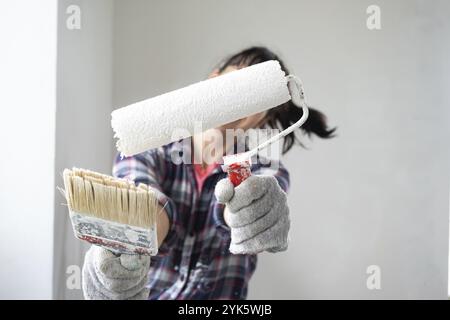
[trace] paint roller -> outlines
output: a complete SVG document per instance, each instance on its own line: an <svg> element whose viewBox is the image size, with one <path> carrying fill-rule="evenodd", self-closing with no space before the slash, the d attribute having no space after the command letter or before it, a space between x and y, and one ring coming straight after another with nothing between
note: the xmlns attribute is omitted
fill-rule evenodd
<svg viewBox="0 0 450 320"><path fill-rule="evenodd" d="M217 127L278 106L292 99L292 94L288 84L292 82L295 86L299 104L303 111L302 117L295 123L288 128L266 141L254 149L244 153L224 157L224 168L233 184L237 185L250 175L251 157L293 131L304 123L309 115L301 80L293 75L286 75L277 60L270 60L190 85L186 87L123 107L112 112L112 127L118 140L116 144L118 150L122 156L131 156L193 135L196 123L201 122L203 131ZM178 129L183 129L185 134L180 136L172 134Z"/></svg>
<svg viewBox="0 0 450 320"><path fill-rule="evenodd" d="M250 176L251 157L274 142L287 135L303 124L309 115L302 84L299 78L292 75L286 76L278 61L267 61L188 86L114 111L112 115L112 126L118 139L117 147L123 156L130 156L191 136L194 132L196 122L201 121L203 130L214 128L272 108L289 101L292 97L288 84L294 82L299 103L303 110L303 115L296 123L248 152L224 157L224 169L232 183L236 186ZM60 189L66 198L74 233L77 238L105 248L115 253L154 255L158 252L156 218L161 211L156 191L143 184L136 186L133 181L117 178L83 169L73 168L64 170L63 174L65 190ZM187 129L184 137L172 135L175 129Z"/></svg>

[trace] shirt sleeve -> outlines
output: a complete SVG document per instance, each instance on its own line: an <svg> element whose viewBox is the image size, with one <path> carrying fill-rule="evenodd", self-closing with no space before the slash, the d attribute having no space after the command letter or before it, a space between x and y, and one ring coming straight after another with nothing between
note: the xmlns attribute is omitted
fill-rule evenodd
<svg viewBox="0 0 450 320"><path fill-rule="evenodd" d="M173 248L179 238L180 228L180 219L175 204L163 191L163 182L168 173L169 168L165 162L164 149L158 148L130 157L122 157L118 154L115 159L113 167L113 176L131 180L137 185L141 183L145 184L152 188L155 192L159 203L167 213L170 223L169 231L164 240L160 245L158 251L158 255L162 256L167 254L171 248Z"/></svg>

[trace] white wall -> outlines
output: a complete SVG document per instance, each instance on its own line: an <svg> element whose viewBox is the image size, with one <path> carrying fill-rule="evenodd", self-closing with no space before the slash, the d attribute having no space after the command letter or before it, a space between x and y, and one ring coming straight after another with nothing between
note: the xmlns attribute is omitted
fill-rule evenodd
<svg viewBox="0 0 450 320"><path fill-rule="evenodd" d="M54 177L55 137L56 79L57 1L14 0L2 2L0 10L0 38L2 42L0 53L0 135L2 142L2 155L0 161L0 253L1 257L0 272L0 299L48 299L52 297L53 229Z"/></svg>
<svg viewBox="0 0 450 320"><path fill-rule="evenodd" d="M69 0L63 0L59 2L58 15L58 87L56 141L56 152L55 185L63 187L62 173L65 168L77 167L89 169L111 175L113 146L112 130L110 124L110 114L112 110L112 59L113 1L105 0L85 0L81 1ZM65 199L58 193L55 202L55 253L54 297L60 299L78 299L83 297L80 289L69 289L65 284L72 274L72 281L77 274L67 273L69 265L81 268L84 259L84 255L87 245L74 237L72 229L68 216L67 208L60 204L65 203ZM81 29L69 30L66 26L66 21L70 15L65 12L69 5L78 5L81 11Z"/></svg>
<svg viewBox="0 0 450 320"><path fill-rule="evenodd" d="M297 148L284 159L293 179L290 200L293 221L290 249L285 254L261 255L259 267L250 287L250 298L445 298L447 285L449 160L449 81L450 23L446 14L450 8L448 0L377 1L382 10L382 31L368 31L365 27L365 9L373 1L197 1L157 1L69 0L57 1L3 1L0 13L0 37L4 44L0 53L0 133L3 155L0 161L0 255L0 298L49 298L53 296L59 298L81 298L80 290L67 290L65 269L72 264L81 266L85 246L73 237L61 195L55 196L55 187L63 185L60 174L65 167L78 166L109 173L114 149L109 120L111 108L186 85L202 79L224 55L252 44L264 44L281 53L291 70L303 78L310 101L328 115L332 124L339 126L339 137L331 141L313 140L308 151ZM70 31L65 28L65 10L69 4L78 4L82 10L82 29ZM382 291L369 291L365 286L367 265L378 264L382 271ZM58 73L56 69L56 30L58 26Z"/></svg>
<svg viewBox="0 0 450 320"><path fill-rule="evenodd" d="M309 150L297 148L284 159L291 173L292 183L290 202L292 214L291 246L286 253L261 256L258 270L250 286L249 298L445 298L447 293L449 151L448 147L449 129L449 48L450 24L446 14L450 8L450 2L441 0L347 1L157 1L115 1L114 82L114 103L116 107L189 84L204 78L217 62L226 55L253 44L263 44L280 53L291 70L303 78L310 102L328 115L332 125L338 125L338 139L308 142ZM366 27L366 7L375 2L382 9L382 30L370 32ZM382 270L382 290L369 291L366 287L366 267L377 264Z"/></svg>

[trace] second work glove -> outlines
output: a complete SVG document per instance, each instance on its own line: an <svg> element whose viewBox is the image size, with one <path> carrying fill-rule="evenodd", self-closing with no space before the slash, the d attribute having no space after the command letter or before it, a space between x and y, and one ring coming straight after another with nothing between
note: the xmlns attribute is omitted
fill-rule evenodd
<svg viewBox="0 0 450 320"><path fill-rule="evenodd" d="M147 282L147 275L150 265L150 257L137 255L116 255L106 249L93 245L86 254L83 269L83 290L85 298L91 300L123 300L125 299L136 300L148 299L149 291L145 286Z"/></svg>
<svg viewBox="0 0 450 320"><path fill-rule="evenodd" d="M255 254L266 250L270 252L283 251L287 249L288 243L288 234L290 226L289 209L287 203L287 198L286 193L282 190L274 176L260 176L252 175L235 188L228 178L220 180L217 184L215 190L215 194L219 203L226 204L224 214L224 218L231 230L231 237L230 252L236 254Z"/></svg>

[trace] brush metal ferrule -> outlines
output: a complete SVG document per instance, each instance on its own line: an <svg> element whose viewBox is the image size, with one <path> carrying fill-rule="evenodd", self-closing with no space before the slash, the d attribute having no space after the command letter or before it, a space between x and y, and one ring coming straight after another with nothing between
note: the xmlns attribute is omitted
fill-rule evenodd
<svg viewBox="0 0 450 320"><path fill-rule="evenodd" d="M154 225L149 229L127 225L90 216L78 212L70 211L70 217L75 235L79 239L105 248L116 254L134 254L155 256L158 252L156 225Z"/></svg>

